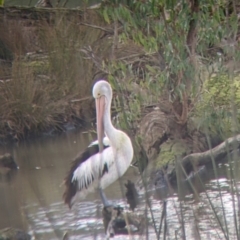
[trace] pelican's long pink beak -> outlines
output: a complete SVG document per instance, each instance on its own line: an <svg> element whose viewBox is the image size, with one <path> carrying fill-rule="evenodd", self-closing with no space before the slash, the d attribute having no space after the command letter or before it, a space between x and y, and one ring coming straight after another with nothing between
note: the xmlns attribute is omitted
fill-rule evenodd
<svg viewBox="0 0 240 240"><path fill-rule="evenodd" d="M102 97L96 99L96 105L97 121L97 133L99 145L99 151L102 152L103 150L103 143L104 131L103 118L105 106L105 98L104 96L100 96Z"/></svg>

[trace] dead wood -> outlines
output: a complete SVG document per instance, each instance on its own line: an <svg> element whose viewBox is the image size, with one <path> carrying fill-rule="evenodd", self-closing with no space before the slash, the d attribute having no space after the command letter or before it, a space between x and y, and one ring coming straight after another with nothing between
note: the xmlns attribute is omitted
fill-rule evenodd
<svg viewBox="0 0 240 240"><path fill-rule="evenodd" d="M181 160L180 161L181 166L182 166L186 173L190 173L189 172L194 170L198 167L209 164L213 161L217 162L225 158L232 152L240 148L240 134L233 137L227 139L223 142L217 146L204 152L200 153L193 153L186 156ZM171 169L172 170L167 173L168 178L171 182L175 180L176 180L176 167Z"/></svg>

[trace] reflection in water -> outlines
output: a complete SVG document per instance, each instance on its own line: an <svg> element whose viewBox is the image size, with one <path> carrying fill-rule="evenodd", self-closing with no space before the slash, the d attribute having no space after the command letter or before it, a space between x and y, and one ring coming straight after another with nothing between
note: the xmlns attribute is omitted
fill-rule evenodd
<svg viewBox="0 0 240 240"><path fill-rule="evenodd" d="M78 133L68 133L57 137L24 143L8 148L0 149L0 154L6 152L11 152L20 168L18 171L0 175L0 229L9 226L24 229L37 239L44 239L49 240L62 239L64 232L68 231L71 240L76 239L104 239L104 229L102 221L102 206L98 194L89 195L86 200L79 203L70 211L62 202L62 194L64 190L61 186L62 181L65 176L70 164L70 160L81 150L85 148L93 138L87 134L82 134ZM184 226L186 239L223 239L224 235L220 225L222 225L224 229L228 228L230 239L236 239L234 220L233 195L231 193L230 181L225 173L229 172L229 166L223 164L218 170L218 180L211 180L214 175L214 171L210 169L202 175L204 181L204 185L198 181L193 182L196 192L191 191L191 185L186 183L182 187L185 194L178 195L174 193L166 198L167 208L166 207L167 222L167 239L182 239L184 232L181 226L181 219L184 219ZM157 228L159 228L163 207L163 202L162 195L158 196L157 192L150 197L150 203ZM106 189L106 194L110 199L124 207L128 207L122 196L123 185L116 182ZM156 239L156 234L153 227L151 214L148 210L148 218L150 222L150 226L146 234L149 239ZM136 170L131 167L121 182L126 183L128 179L133 180L138 177ZM145 208L144 193L141 193L142 202L135 210L135 212L144 214ZM131 237L118 235L113 239L146 239L146 236L136 236ZM214 215L215 211L219 217L219 222ZM239 167L234 169L237 174ZM211 206L209 198L213 204ZM223 224L225 220L228 224ZM225 214L226 220L223 219ZM237 199L235 201L237 207Z"/></svg>
<svg viewBox="0 0 240 240"><path fill-rule="evenodd" d="M20 168L12 178L7 175L3 175L0 179L0 190L1 194L0 203L0 229L8 226L25 229L37 239L61 239L65 231L69 231L71 236L85 236L92 236L92 232L100 233L104 236L103 226L101 216L101 202L97 194L92 194L84 201L80 203L70 211L62 202L62 194L64 190L61 186L63 180L70 166L70 162L78 152L84 149L94 137L88 134L83 134L70 132L57 137L22 143L9 149L3 148L0 152L11 152ZM117 201L122 198L122 185L117 182L106 190L106 195ZM129 172L131 176L136 175L133 170Z"/></svg>

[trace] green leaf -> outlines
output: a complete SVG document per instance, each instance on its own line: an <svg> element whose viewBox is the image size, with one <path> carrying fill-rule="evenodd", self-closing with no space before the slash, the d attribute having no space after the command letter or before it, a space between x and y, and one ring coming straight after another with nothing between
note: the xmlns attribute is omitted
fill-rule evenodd
<svg viewBox="0 0 240 240"><path fill-rule="evenodd" d="M105 21L109 24L110 24L110 20L107 12L107 8L106 7L103 11L103 16Z"/></svg>
<svg viewBox="0 0 240 240"><path fill-rule="evenodd" d="M146 65L146 67L148 70L149 71L153 73L157 72L156 71L152 66L148 65Z"/></svg>

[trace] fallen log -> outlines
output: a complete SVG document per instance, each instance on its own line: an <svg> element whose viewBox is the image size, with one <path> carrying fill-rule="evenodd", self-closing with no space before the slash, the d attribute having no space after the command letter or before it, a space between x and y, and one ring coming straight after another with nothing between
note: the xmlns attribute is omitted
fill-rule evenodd
<svg viewBox="0 0 240 240"><path fill-rule="evenodd" d="M240 149L240 134L237 135L229 138L217 146L204 152L200 153L193 153L186 156L178 162L187 174L188 173L192 171L193 171L202 166L209 164L213 161L217 162L225 158L231 153L235 150L236 150ZM167 171L167 176L170 182L172 182L176 180L177 176L176 166L170 170Z"/></svg>

